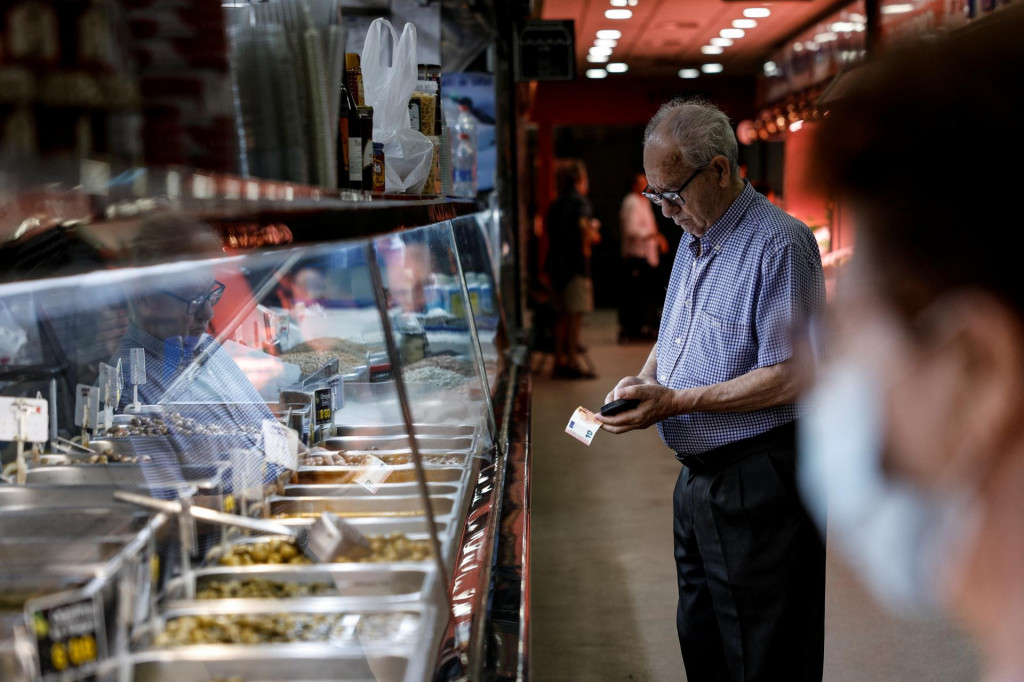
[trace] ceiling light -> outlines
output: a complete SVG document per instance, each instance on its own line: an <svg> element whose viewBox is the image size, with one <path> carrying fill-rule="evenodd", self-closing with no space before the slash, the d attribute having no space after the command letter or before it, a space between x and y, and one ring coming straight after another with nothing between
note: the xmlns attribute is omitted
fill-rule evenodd
<svg viewBox="0 0 1024 682"><path fill-rule="evenodd" d="M637 6L638 4L638 0L628 0L628 6L633 7Z"/></svg>
<svg viewBox="0 0 1024 682"><path fill-rule="evenodd" d="M687 79L694 79L699 77L701 72L696 69L689 68L686 68L679 70L678 75L680 78Z"/></svg>
<svg viewBox="0 0 1024 682"><path fill-rule="evenodd" d="M589 48L589 54L597 56L610 56L613 51L611 48L605 47L598 47L597 46Z"/></svg>
<svg viewBox="0 0 1024 682"><path fill-rule="evenodd" d="M604 69L596 68L594 69L588 69L586 72L586 77L593 79L599 79L606 78L608 74Z"/></svg>
<svg viewBox="0 0 1024 682"><path fill-rule="evenodd" d="M606 63L609 59L609 55L601 55L587 54L586 60L591 63Z"/></svg>
<svg viewBox="0 0 1024 682"><path fill-rule="evenodd" d="M771 12L769 8L759 8L756 7L752 8L748 8L743 11L744 16L748 18L764 18L770 16Z"/></svg>
<svg viewBox="0 0 1024 682"><path fill-rule="evenodd" d="M728 38L714 37L708 42L712 45L720 47L729 47L733 45L734 41Z"/></svg>
<svg viewBox="0 0 1024 682"><path fill-rule="evenodd" d="M881 9L881 14L899 14L911 12L914 10L914 4L903 3L901 4L883 5Z"/></svg>
<svg viewBox="0 0 1024 682"><path fill-rule="evenodd" d="M624 20L632 17L632 11L627 9L611 9L605 11L605 16L607 19L618 20Z"/></svg>
<svg viewBox="0 0 1024 682"><path fill-rule="evenodd" d="M744 37L745 33L742 29L732 28L728 28L720 30L720 36L724 38L737 39Z"/></svg>
<svg viewBox="0 0 1024 682"><path fill-rule="evenodd" d="M627 0L610 0L610 2L611 6L616 7L626 7L627 5Z"/></svg>
<svg viewBox="0 0 1024 682"><path fill-rule="evenodd" d="M710 45L700 47L703 54L715 55L722 54L724 50L722 47Z"/></svg>
<svg viewBox="0 0 1024 682"><path fill-rule="evenodd" d="M604 47L613 48L617 45L617 41L610 39L595 39L594 46L600 47Z"/></svg>
<svg viewBox="0 0 1024 682"><path fill-rule="evenodd" d="M628 71L628 65L625 63L610 63L605 67L609 73L624 73Z"/></svg>
<svg viewBox="0 0 1024 682"><path fill-rule="evenodd" d="M732 22L733 27L739 29L752 29L757 26L757 22L752 19L737 19Z"/></svg>
<svg viewBox="0 0 1024 682"><path fill-rule="evenodd" d="M606 39L617 40L621 38L621 31L612 29L606 29L604 30L598 30L596 34L596 39Z"/></svg>
<svg viewBox="0 0 1024 682"><path fill-rule="evenodd" d="M709 74L720 73L723 71L723 65L718 63L709 63L702 65L701 70L705 73Z"/></svg>

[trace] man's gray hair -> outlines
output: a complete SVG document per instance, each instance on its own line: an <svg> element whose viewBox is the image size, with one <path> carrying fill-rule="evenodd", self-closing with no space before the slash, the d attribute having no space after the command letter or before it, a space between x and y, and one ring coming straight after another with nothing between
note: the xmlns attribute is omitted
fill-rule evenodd
<svg viewBox="0 0 1024 682"><path fill-rule="evenodd" d="M728 159L732 176L738 178L738 142L728 118L721 109L699 98L677 98L662 105L647 125L643 138L645 146L660 129L666 139L675 143L686 164L696 169L707 164L714 156L721 155Z"/></svg>

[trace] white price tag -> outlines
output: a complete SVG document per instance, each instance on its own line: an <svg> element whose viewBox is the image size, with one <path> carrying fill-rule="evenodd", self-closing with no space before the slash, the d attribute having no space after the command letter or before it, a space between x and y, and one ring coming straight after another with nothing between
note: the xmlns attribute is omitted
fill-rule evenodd
<svg viewBox="0 0 1024 682"><path fill-rule="evenodd" d="M565 430L564 431L586 445L590 445L602 425L596 418L593 412L581 406L574 411L574 412Z"/></svg>
<svg viewBox="0 0 1024 682"><path fill-rule="evenodd" d="M138 385L146 384L147 380L146 375L146 367L145 350L142 348L130 348L130 368L131 384Z"/></svg>
<svg viewBox="0 0 1024 682"><path fill-rule="evenodd" d="M0 397L0 441L16 441L41 443L49 440L48 404L45 399L40 399Z"/></svg>
<svg viewBox="0 0 1024 682"><path fill-rule="evenodd" d="M99 412L99 401L100 393L97 387L82 384L78 384L76 390L75 413L74 422L76 426L91 428L95 427L98 421L97 416ZM85 415L86 409L88 410L88 416Z"/></svg>
<svg viewBox="0 0 1024 682"><path fill-rule="evenodd" d="M298 469L298 437L295 431L274 420L268 419L263 421L261 427L266 461L280 466L287 470L294 471Z"/></svg>
<svg viewBox="0 0 1024 682"><path fill-rule="evenodd" d="M355 482L361 485L372 494L376 493L384 482L390 475L392 471L384 461L372 455L368 455L364 457L364 463L362 467L355 477Z"/></svg>

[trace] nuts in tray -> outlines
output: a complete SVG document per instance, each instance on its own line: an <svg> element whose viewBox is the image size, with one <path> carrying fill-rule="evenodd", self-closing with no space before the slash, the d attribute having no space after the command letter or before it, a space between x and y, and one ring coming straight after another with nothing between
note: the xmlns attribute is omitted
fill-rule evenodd
<svg viewBox="0 0 1024 682"><path fill-rule="evenodd" d="M138 464L152 461L150 455L134 455L118 454L109 449L101 453L97 453L90 456L86 459L75 458L62 461L49 462L49 466L79 465L90 464Z"/></svg>
<svg viewBox="0 0 1024 682"><path fill-rule="evenodd" d="M383 536L368 536L371 551L367 556L360 558L351 558L341 554L332 561L338 563L388 563L402 561L425 561L432 555L430 541L411 539L399 531ZM295 545L291 539L276 538L265 542L241 544L232 546L219 560L220 565L233 566L260 564L307 564L312 563Z"/></svg>
<svg viewBox="0 0 1024 682"><path fill-rule="evenodd" d="M106 430L107 435L114 437L139 436L164 436L173 434L181 436L198 435L204 436L219 435L257 435L261 432L259 427L243 424L233 424L227 428L215 423L206 424L198 422L193 418L183 416L179 413L172 412L150 417L144 416L133 417L128 424L117 424Z"/></svg>
<svg viewBox="0 0 1024 682"><path fill-rule="evenodd" d="M220 565L235 566L262 564L308 564L313 563L299 549L292 539L275 538L268 541L233 545L219 559Z"/></svg>
<svg viewBox="0 0 1024 682"><path fill-rule="evenodd" d="M196 599L231 599L240 598L244 599L287 598L318 596L336 593L336 589L333 585L325 583L303 583L275 581L259 578L208 581L196 594Z"/></svg>
<svg viewBox="0 0 1024 682"><path fill-rule="evenodd" d="M383 643L414 634L418 623L418 615L413 613L346 614L276 613L272 614L236 614L179 616L168 621L165 630L156 637L155 644L159 646L181 646L205 644L255 644L301 642L329 642L334 644L361 643Z"/></svg>

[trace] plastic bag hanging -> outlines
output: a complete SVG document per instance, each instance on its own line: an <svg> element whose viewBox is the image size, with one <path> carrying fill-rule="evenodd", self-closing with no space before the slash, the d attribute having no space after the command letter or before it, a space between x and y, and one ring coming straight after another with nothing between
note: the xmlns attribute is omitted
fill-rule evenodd
<svg viewBox="0 0 1024 682"><path fill-rule="evenodd" d="M379 18L373 21L368 30L361 58L361 63L366 101L374 110L373 140L382 144L385 157L385 190L394 193L420 193L427 179L433 155L433 145L425 135L410 128L408 105L418 77L416 60L417 44L416 27L411 23L406 23L400 39L391 23L385 19ZM385 42L385 30L390 34L392 48L389 52Z"/></svg>

